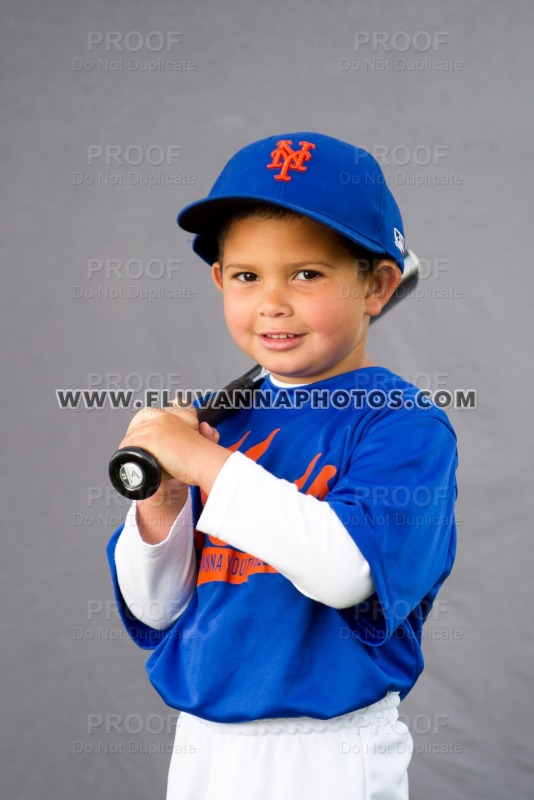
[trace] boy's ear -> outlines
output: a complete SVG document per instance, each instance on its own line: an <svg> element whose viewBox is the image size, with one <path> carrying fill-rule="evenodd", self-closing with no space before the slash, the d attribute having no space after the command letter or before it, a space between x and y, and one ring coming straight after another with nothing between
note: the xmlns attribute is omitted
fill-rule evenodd
<svg viewBox="0 0 534 800"><path fill-rule="evenodd" d="M380 261L374 269L369 281L365 299L365 313L371 316L378 316L383 308L387 303L401 281L402 275L398 266L394 261L385 259Z"/></svg>
<svg viewBox="0 0 534 800"><path fill-rule="evenodd" d="M216 287L221 291L223 291L222 272L222 266L220 262L216 262L211 266L211 271L212 279Z"/></svg>

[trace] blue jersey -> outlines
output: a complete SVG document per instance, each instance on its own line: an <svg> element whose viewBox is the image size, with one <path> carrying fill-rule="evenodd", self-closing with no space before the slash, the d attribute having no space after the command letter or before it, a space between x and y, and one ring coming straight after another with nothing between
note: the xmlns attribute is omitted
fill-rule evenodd
<svg viewBox="0 0 534 800"><path fill-rule="evenodd" d="M242 452L276 476L295 483L298 489L330 504L369 564L376 592L370 599L352 608L338 610L306 597L287 579L263 561L211 536L197 533L198 585L185 611L169 630L159 632L134 618L124 604L116 578L113 552L122 527L113 536L107 549L117 598L125 627L139 646L154 650L146 664L150 680L168 705L215 722L239 722L264 718L305 716L326 719L368 706L394 691L405 697L423 669L422 626L440 587L452 568L456 543L454 515L457 458L455 434L446 416L415 387L386 369L371 366L303 387L276 388L268 377L255 396L253 407L239 411L219 425L220 445ZM201 494L194 488L195 520L202 510Z"/></svg>

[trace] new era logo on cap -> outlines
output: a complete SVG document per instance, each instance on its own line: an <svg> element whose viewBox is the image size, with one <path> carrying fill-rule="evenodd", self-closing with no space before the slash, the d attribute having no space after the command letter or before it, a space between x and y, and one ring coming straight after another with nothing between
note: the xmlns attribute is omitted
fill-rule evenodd
<svg viewBox="0 0 534 800"><path fill-rule="evenodd" d="M395 244L403 255L405 250L404 238L401 232L395 227L393 230Z"/></svg>
<svg viewBox="0 0 534 800"><path fill-rule="evenodd" d="M272 169L281 167L281 173L274 175L275 180L284 181L290 181L292 176L287 174L290 169L302 172L307 170L303 163L311 158L310 148L315 148L316 145L310 142L302 141L299 142L301 150L292 150L292 140L278 140L276 149L271 152L272 162L266 165L268 169Z"/></svg>

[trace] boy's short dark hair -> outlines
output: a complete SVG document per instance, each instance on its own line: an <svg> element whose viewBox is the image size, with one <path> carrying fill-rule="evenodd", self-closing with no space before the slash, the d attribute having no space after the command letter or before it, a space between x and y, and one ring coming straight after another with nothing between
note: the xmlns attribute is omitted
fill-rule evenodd
<svg viewBox="0 0 534 800"><path fill-rule="evenodd" d="M344 237L336 231L290 209L266 202L254 202L245 204L221 218L213 230L213 238L216 243L217 261L222 261L224 242L232 224L253 217L264 219L287 220L304 218L321 228L328 231L351 256L355 261L361 274L370 273L376 266L379 261L391 258L386 253L380 254L370 251Z"/></svg>

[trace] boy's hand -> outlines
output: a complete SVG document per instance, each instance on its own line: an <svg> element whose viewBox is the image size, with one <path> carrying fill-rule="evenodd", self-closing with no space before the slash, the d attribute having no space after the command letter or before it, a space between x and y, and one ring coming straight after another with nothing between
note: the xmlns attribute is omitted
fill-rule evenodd
<svg viewBox="0 0 534 800"><path fill-rule="evenodd" d="M173 478L186 485L200 485L201 475L198 468L202 466L199 450L204 453L203 445L209 442L215 445L218 441L218 433L205 422L199 427L196 409L176 407L167 409L159 408L146 408L138 412L133 418L119 447L135 446L145 449L155 457L162 469L162 478L166 480Z"/></svg>
<svg viewBox="0 0 534 800"><path fill-rule="evenodd" d="M217 444L219 436L216 430L204 422L199 426L196 409L191 406L186 408L177 407L168 409L148 408L139 411L133 418L119 447L134 446L144 448L154 456L162 468L162 481L156 493L146 500L137 502L137 520L141 538L152 545L165 539L173 522L185 504L189 485L199 485L208 493L222 466L231 453Z"/></svg>

